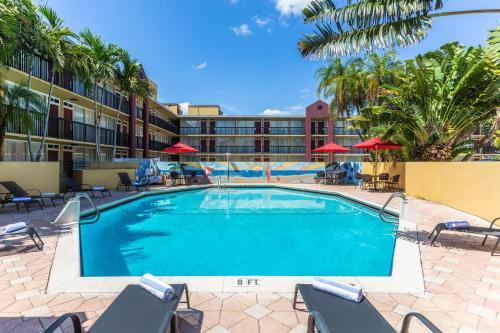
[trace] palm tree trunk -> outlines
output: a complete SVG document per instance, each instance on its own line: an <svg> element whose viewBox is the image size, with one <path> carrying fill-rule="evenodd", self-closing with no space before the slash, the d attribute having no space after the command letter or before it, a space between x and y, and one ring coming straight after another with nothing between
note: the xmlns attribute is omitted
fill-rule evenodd
<svg viewBox="0 0 500 333"><path fill-rule="evenodd" d="M123 97L122 93L120 93L120 97L118 107L118 111L115 118L115 125L113 137L113 142L112 159L116 158L115 157L117 146L116 142L117 136L117 125L119 120L119 116L121 108Z"/></svg>
<svg viewBox="0 0 500 333"><path fill-rule="evenodd" d="M95 133L96 153L96 157L99 161L100 159L100 154L99 139L98 124L97 105L97 80L95 77L94 82L94 123Z"/></svg>
<svg viewBox="0 0 500 333"><path fill-rule="evenodd" d="M43 147L45 143L48 130L48 127L50 115L51 97L52 99L54 81L55 75L55 67L51 70L51 74L49 90L46 112L44 120L44 128L42 136L42 139L36 157L36 161L39 162L41 158Z"/></svg>
<svg viewBox="0 0 500 333"><path fill-rule="evenodd" d="M6 128L7 124L5 123L3 118L1 119L0 120L0 161L3 161L3 147L5 138Z"/></svg>
<svg viewBox="0 0 500 333"><path fill-rule="evenodd" d="M32 143L31 130L29 129L28 128L27 133L28 153L30 162L31 161L35 160L34 159L32 148ZM28 90L31 91L32 78L33 58L34 58L33 54L30 54L29 60L28 75ZM29 100L26 104L26 111L28 114L29 110Z"/></svg>
<svg viewBox="0 0 500 333"><path fill-rule="evenodd" d="M107 86L105 81L103 81L103 88L101 96L99 111L98 129L99 135L99 140L98 138L99 146L99 157L100 155L101 144L100 139L100 125L101 121L103 104L105 95L106 89ZM99 160L99 168L102 168L102 162L100 157Z"/></svg>

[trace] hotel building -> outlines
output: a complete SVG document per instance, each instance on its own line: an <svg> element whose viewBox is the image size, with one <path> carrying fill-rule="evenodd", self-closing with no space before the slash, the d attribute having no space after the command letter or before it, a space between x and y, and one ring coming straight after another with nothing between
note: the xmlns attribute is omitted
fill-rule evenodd
<svg viewBox="0 0 500 333"><path fill-rule="evenodd" d="M122 96L118 87L110 83L98 86L97 101L103 100L102 113L98 132L93 124L95 120L93 90L69 72L57 73L50 105L47 139L43 148L42 160L61 162L63 172L72 176L73 170L87 168L96 158L96 131L101 139L101 160L112 160L113 138L116 129L116 158L134 158L157 157L163 160L175 160L180 158L161 153L162 149L178 141L182 141L198 149L200 154L180 157L181 161L225 161L229 152L233 161L326 161L327 155L313 153L314 149L332 140L349 148L359 141L358 135L351 129L345 119L332 120L326 102L318 101L306 107L303 115L275 116L254 115L242 116L224 115L219 105L190 105L186 114L182 114L179 104L158 102L156 83L148 79L144 69L139 75L150 82L153 93L150 98L143 99L134 95ZM5 161L24 161L29 159L28 130L19 126L8 126L3 151ZM50 62L37 56L33 65L32 88L47 103L49 87ZM28 58L21 54L11 62L10 67L2 73L7 84L28 82ZM44 124L43 110L31 110L34 127L30 130L31 148L34 155L39 150ZM335 154L336 161L361 161L364 152L353 149L348 154Z"/></svg>

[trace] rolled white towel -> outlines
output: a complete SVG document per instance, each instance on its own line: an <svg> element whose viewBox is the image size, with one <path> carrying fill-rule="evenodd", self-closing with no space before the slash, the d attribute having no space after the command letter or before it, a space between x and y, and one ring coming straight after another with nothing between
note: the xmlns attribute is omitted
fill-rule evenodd
<svg viewBox="0 0 500 333"><path fill-rule="evenodd" d="M176 297L173 287L161 281L152 275L148 273L143 275L140 280L140 286L164 302L168 302Z"/></svg>
<svg viewBox="0 0 500 333"><path fill-rule="evenodd" d="M355 302L360 302L363 298L363 292L361 288L341 282L335 281L320 277L315 277L313 284L313 288L326 292L345 299Z"/></svg>
<svg viewBox="0 0 500 333"><path fill-rule="evenodd" d="M23 229L27 227L27 224L24 222L18 222L16 223L11 224L1 227L0 228L0 232L3 233L8 233Z"/></svg>

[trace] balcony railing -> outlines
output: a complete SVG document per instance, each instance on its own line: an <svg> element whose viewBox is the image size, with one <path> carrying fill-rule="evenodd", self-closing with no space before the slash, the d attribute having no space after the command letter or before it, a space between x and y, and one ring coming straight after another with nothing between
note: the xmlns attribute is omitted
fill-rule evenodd
<svg viewBox="0 0 500 333"><path fill-rule="evenodd" d="M169 131L175 134L179 134L179 130L178 126L172 123L158 117L150 114L149 121L152 124L159 127Z"/></svg>
<svg viewBox="0 0 500 333"><path fill-rule="evenodd" d="M304 135L305 131L303 127L181 127L181 135Z"/></svg>
<svg viewBox="0 0 500 333"><path fill-rule="evenodd" d="M149 148L150 150L159 151L163 150L163 149L168 147L172 145L170 143L166 143L158 141L150 140L149 143Z"/></svg>
<svg viewBox="0 0 500 333"><path fill-rule="evenodd" d="M197 146L196 149L198 149L199 153L206 153L223 154L227 153L236 154L260 154L264 153L275 154L305 154L305 146L271 146L267 147L263 146L214 146Z"/></svg>
<svg viewBox="0 0 500 333"><path fill-rule="evenodd" d="M358 135L358 134L355 130L351 129L347 129L344 127L336 127L334 131L335 135Z"/></svg>
<svg viewBox="0 0 500 333"><path fill-rule="evenodd" d="M94 99L94 85L88 86L74 75L69 72L56 73L54 79L54 84L75 93L90 99ZM34 56L32 64L32 74L33 76L48 82L50 81L50 77L51 65L49 61L37 55ZM105 90L101 87L97 87L97 100L99 104L101 102L101 98L104 93L103 104L114 109L118 110L119 102L119 96L109 91ZM11 67L27 73L29 72L29 63L30 57L22 51L15 56L8 63ZM125 113L129 114L129 108L128 101L125 97L122 101L120 110Z"/></svg>
<svg viewBox="0 0 500 333"><path fill-rule="evenodd" d="M136 148L139 149L143 149L144 147L143 142L143 140L144 142L143 137L136 137L136 144L137 142Z"/></svg>
<svg viewBox="0 0 500 333"><path fill-rule="evenodd" d="M94 125L63 119L65 118L49 117L47 136L51 138L55 138L76 141L95 143L96 135L96 131ZM30 115L33 125L30 132L35 136L42 136L44 129L44 117L42 113L32 112ZM103 128L99 128L100 143L106 145L113 145L113 130ZM7 132L22 134L26 134L28 129L20 124L17 126L8 125ZM127 134L122 133L118 133L117 138L117 144L120 146L128 146L128 141Z"/></svg>

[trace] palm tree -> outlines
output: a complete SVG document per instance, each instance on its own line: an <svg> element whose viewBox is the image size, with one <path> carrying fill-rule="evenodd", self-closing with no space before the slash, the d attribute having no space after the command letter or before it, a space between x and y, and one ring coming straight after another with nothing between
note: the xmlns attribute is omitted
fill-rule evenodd
<svg viewBox="0 0 500 333"><path fill-rule="evenodd" d="M34 92L28 89L26 85L19 85L15 84L10 86L3 84L0 87L0 161L3 161L3 147L6 131L8 126L13 126L22 128L24 130L30 129L32 126L32 121L29 113L25 111L25 105L29 100L29 106L39 110L43 107L43 103L40 97Z"/></svg>
<svg viewBox="0 0 500 333"><path fill-rule="evenodd" d="M101 36L93 34L89 29L85 29L80 34L81 39L86 50L89 60L86 82L92 82L93 89L94 109L95 121L94 119L94 125L96 134L96 153L99 163L101 163L100 131L99 131L105 94L107 90L107 84L114 81L114 68L119 59L119 48L114 44L108 44L104 42ZM102 82L102 92L100 96L100 106L98 111L98 84Z"/></svg>
<svg viewBox="0 0 500 333"><path fill-rule="evenodd" d="M43 46L44 36L42 32L43 25L38 12L38 6L34 4L31 0L2 0L5 5L11 8L16 18L15 39L12 44L1 53L7 53L7 59L10 59L13 55L26 56L28 65L27 71L28 75L28 80L27 84L28 90L31 90L31 86L33 74L33 63L35 56ZM28 153L30 162L34 160L31 135L31 131L29 128L26 133L28 144ZM28 112L28 107L29 103L26 103L26 112Z"/></svg>
<svg viewBox="0 0 500 333"><path fill-rule="evenodd" d="M315 77L319 82L317 92L318 95L323 95L325 99L333 98L330 107L334 119L339 115L342 117L351 117L354 113L358 112L363 104L364 96L362 89L363 83L363 77L359 74L364 65L363 58L350 59L346 61L342 61L339 57L330 62L327 66L321 68L316 72Z"/></svg>
<svg viewBox="0 0 500 333"><path fill-rule="evenodd" d="M376 48L403 47L417 43L424 39L431 28L433 19L439 17L472 14L500 13L500 8L453 11L442 11L443 5L443 0L352 0L342 1L340 6L336 6L334 0L314 0L303 11L305 23L316 23L316 31L301 38L298 43L299 50L304 57L310 59L326 59L366 51L370 52Z"/></svg>
<svg viewBox="0 0 500 333"><path fill-rule="evenodd" d="M0 0L0 67L3 67L8 61L12 53L13 48L16 43L16 36L18 32L19 25L17 20L18 12L16 6L9 0Z"/></svg>
<svg viewBox="0 0 500 333"><path fill-rule="evenodd" d="M363 109L360 117L352 120L359 126L366 128L382 127L386 132L382 135L404 145L410 158L421 160L449 160L452 156L453 149L458 147L474 133L480 124L495 116L500 94L499 88L500 80L494 69L486 60L485 50L480 47L465 47L456 43L449 43L437 50L418 56L415 60L407 62L405 71L393 85L387 85L382 93L380 106L369 106Z"/></svg>
<svg viewBox="0 0 500 333"><path fill-rule="evenodd" d="M118 110L121 110L124 93L129 96L135 93L138 96L145 98L151 95L151 88L148 81L145 79L140 79L140 73L142 69L141 64L135 59L131 58L130 54L125 49L120 49L120 62L114 66L114 77L120 88L120 96ZM112 158L114 158L116 154L116 148L117 126L120 112L117 112L115 120L115 128L113 138L113 145Z"/></svg>
<svg viewBox="0 0 500 333"><path fill-rule="evenodd" d="M44 127L41 143L36 156L36 161L40 161L48 130L50 108L55 75L65 69L68 55L74 48L74 44L70 38L76 38L77 36L71 29L65 26L62 18L52 9L46 6L41 6L39 10L44 19L44 23L43 33L45 37L46 44L45 42L43 53L46 54L52 66L50 74L50 83L46 109L44 120Z"/></svg>

